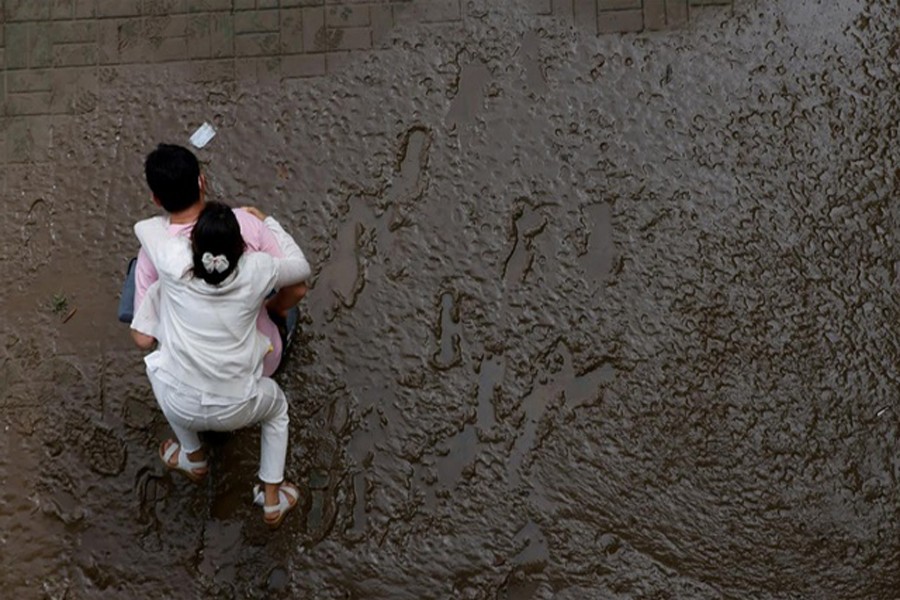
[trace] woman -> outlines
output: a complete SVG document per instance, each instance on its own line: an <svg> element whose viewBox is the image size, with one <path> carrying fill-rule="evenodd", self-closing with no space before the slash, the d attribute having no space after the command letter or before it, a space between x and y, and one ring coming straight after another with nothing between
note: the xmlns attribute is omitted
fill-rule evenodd
<svg viewBox="0 0 900 600"><path fill-rule="evenodd" d="M230 431L256 423L261 423L261 451L259 476L264 488L254 488L254 501L264 506L264 520L271 527L277 527L299 499L298 487L283 480L288 438L287 400L275 380L262 376L263 359L272 346L256 327L257 314L271 290L306 281L311 269L298 245L275 220L254 209L247 209L263 221L281 245L285 258L276 258L266 253L246 253L237 220L231 208L215 201L206 203L189 238L168 235L166 217L151 218L135 224L135 232L159 274L157 297L150 293L136 315L131 328L160 340L159 349L146 357L147 372L157 400L177 439L163 442L159 453L166 466L198 482L209 472L198 431Z"/></svg>

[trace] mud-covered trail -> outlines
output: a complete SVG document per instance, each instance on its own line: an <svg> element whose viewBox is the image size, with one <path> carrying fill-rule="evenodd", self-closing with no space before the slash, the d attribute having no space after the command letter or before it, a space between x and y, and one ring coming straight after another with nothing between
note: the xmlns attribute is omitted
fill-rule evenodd
<svg viewBox="0 0 900 600"><path fill-rule="evenodd" d="M369 52L323 54L328 69L309 75L316 63L278 58L280 50L221 74L214 60L104 65L102 52L59 114L34 81L68 76L63 51L47 69L13 68L15 47L38 35L6 15L6 116L0 118L0 148L4 148L0 346L0 596L12 598L282 598L570 600L620 598L896 599L900 593L900 452L897 165L900 158L900 7L889 1L736 0L732 8L706 8L679 28L597 36L524 2L460 2L458 18L432 19L420 3L411 5ZM124 326L115 322L118 289L127 260L137 249L130 225L153 211L141 174L144 156L159 141L182 143L203 120L215 123L219 135L199 153L216 200L261 206L295 235L315 267L298 340L279 379L292 403L288 476L305 486L304 506L272 534L249 499L258 455L258 430L212 439L212 476L200 487L164 472L155 450L168 431ZM332 50L353 43L353 30L375 25L377 2L370 2L367 25L298 30ZM122 56L159 23L160 12L115 24ZM100 39L113 18L84 18ZM174 19L158 25L159 52Z"/></svg>

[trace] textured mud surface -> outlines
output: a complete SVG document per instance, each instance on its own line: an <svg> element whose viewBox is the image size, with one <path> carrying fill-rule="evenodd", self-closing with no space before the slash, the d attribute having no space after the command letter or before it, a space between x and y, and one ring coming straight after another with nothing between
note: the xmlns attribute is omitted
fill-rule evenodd
<svg viewBox="0 0 900 600"><path fill-rule="evenodd" d="M185 83L177 67L103 68L94 109L50 127L49 168L8 167L5 182L2 261L0 580L12 598L500 598L896 598L900 587L898 348L896 167L900 152L900 13L895 2L773 0L735 4L734 13L710 11L681 30L621 36L586 36L562 21L528 15L514 3L469 2L466 20L444 25L405 23L394 30L388 47L332 75L268 86L241 82ZM293 404L289 474L307 489L303 510L270 535L250 499L259 435L251 430L213 441L213 475L200 487L163 473L155 448L167 431L124 328L113 322L121 273L135 246L130 224L151 211L140 172L143 156L159 140L184 141L196 125L212 118L220 133L201 153L216 198L273 212L295 234L315 264L315 286L305 304L301 337L280 380Z"/></svg>

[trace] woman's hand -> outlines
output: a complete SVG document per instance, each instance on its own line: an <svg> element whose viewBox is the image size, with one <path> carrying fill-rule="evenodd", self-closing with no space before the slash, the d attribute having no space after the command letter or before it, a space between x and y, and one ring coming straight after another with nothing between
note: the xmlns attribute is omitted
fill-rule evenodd
<svg viewBox="0 0 900 600"><path fill-rule="evenodd" d="M268 216L258 209L254 207L250 206L244 206L240 208L247 212L256 217L263 222L266 218Z"/></svg>
<svg viewBox="0 0 900 600"><path fill-rule="evenodd" d="M157 340L153 337L142 333L131 328L130 332L133 340L139 349L147 351L151 350L156 343Z"/></svg>

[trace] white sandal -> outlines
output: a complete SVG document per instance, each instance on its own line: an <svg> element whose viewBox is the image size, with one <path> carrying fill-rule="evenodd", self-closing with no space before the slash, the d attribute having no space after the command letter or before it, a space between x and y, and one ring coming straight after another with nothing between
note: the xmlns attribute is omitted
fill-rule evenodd
<svg viewBox="0 0 900 600"><path fill-rule="evenodd" d="M264 522L272 529L278 528L287 514L299 504L299 489L293 484L285 482L279 485L279 504L270 506L265 506L265 495L262 486L256 484L253 489L253 502L257 505L262 506L264 511ZM278 514L276 518L272 519L267 517L274 514Z"/></svg>
<svg viewBox="0 0 900 600"><path fill-rule="evenodd" d="M180 452L181 446L176 440L165 440L160 446L159 451L160 458L168 469L178 471L185 475L190 480L197 483L203 480L207 473L199 474L193 471L203 469L208 469L208 463L205 459L200 461L192 461L188 459L186 452ZM176 452L178 452L177 465L173 466L170 462L171 459ZM166 443L169 443L168 448L165 448Z"/></svg>

